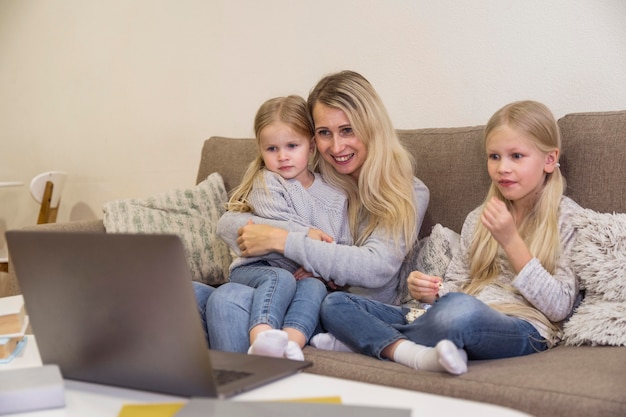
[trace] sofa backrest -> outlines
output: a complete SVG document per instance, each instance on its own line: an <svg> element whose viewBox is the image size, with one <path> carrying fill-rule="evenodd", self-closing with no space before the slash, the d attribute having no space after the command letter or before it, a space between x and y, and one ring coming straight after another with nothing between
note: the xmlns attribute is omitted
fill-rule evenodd
<svg viewBox="0 0 626 417"><path fill-rule="evenodd" d="M441 224L459 232L467 214L482 202L490 182L486 169L486 161L482 144L484 126L469 127L398 130L400 139L414 157L416 164L415 174L430 188L431 198L420 236L428 235L435 224ZM626 212L626 164L623 160L626 156L626 111L582 113L566 115L558 121L563 137L563 147L561 159L561 169L567 180L568 186L566 194L583 206L601 212ZM257 151L254 139L242 138L211 137L204 142L197 178L198 183L214 171L222 175L228 192L238 184L248 164L254 157Z"/></svg>
<svg viewBox="0 0 626 417"><path fill-rule="evenodd" d="M558 121L563 139L563 154L561 158L561 167L567 180L567 194L582 206L600 212L613 212L626 213L626 111L617 111L613 112L579 113L566 115Z"/></svg>

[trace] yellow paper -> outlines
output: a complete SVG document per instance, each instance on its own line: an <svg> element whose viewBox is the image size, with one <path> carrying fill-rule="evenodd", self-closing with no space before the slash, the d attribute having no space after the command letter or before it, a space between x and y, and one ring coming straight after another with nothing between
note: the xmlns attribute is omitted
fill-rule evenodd
<svg viewBox="0 0 626 417"><path fill-rule="evenodd" d="M174 417L177 412L184 406L184 403L157 403L155 404L127 404L122 407L117 417ZM311 397L277 400L273 400L277 402L318 403L341 404L341 397L337 396L330 396L328 397Z"/></svg>
<svg viewBox="0 0 626 417"><path fill-rule="evenodd" d="M332 396L328 397L315 397L301 398L293 399L275 400L281 402L290 402L313 403L321 403L342 404L341 397L337 396Z"/></svg>
<svg viewBox="0 0 626 417"><path fill-rule="evenodd" d="M128 404L123 406L117 417L173 417L184 405L184 403L162 403L158 404Z"/></svg>

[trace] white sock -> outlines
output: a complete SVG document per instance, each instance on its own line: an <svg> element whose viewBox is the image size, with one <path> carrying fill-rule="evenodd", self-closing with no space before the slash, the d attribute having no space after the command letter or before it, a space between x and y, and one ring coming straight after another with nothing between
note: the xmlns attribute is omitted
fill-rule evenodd
<svg viewBox="0 0 626 417"><path fill-rule="evenodd" d="M283 357L288 343L288 337L287 333L281 330L271 329L258 334L255 340L248 350L248 354L276 357Z"/></svg>
<svg viewBox="0 0 626 417"><path fill-rule="evenodd" d="M468 369L467 366L467 354L463 349L459 349L449 340L441 340L435 347L438 353L439 358L438 361L444 367L446 371L454 375L460 375L466 373Z"/></svg>
<svg viewBox="0 0 626 417"><path fill-rule="evenodd" d="M285 358L294 360L303 361L304 359L304 355L301 348L300 347L295 341L288 341L288 342L284 351L284 356Z"/></svg>
<svg viewBox="0 0 626 417"><path fill-rule="evenodd" d="M450 340L443 340L438 343L435 348L428 347L406 340L399 344L394 353L394 361L410 367L414 369L438 372L448 372L455 375L459 375L467 372L467 356L464 350L457 348Z"/></svg>
<svg viewBox="0 0 626 417"><path fill-rule="evenodd" d="M310 344L315 347L322 350L339 351L348 352L352 352L354 351L342 342L335 338L332 334L328 333L320 333L311 338Z"/></svg>

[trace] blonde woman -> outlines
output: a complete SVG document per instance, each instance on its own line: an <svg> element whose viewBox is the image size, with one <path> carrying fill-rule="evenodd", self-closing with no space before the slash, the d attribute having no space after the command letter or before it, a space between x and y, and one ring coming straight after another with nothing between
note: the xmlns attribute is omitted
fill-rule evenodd
<svg viewBox="0 0 626 417"><path fill-rule="evenodd" d="M348 294L331 294L323 301L321 316L323 325L331 333L319 335L319 343L311 343L322 348L355 350L375 357L389 359L417 369L463 374L467 371L467 359L491 359L524 355L544 350L554 345L558 338L558 323L567 317L572 310L578 290L578 281L570 266L571 254L575 231L568 219L582 208L563 194L565 185L558 163L561 145L558 127L552 114L543 104L532 101L510 103L496 112L487 123L484 142L488 169L492 184L484 203L468 215L462 229L460 254L453 259L443 279L415 271L408 278L409 293L416 299L434 305L412 323L407 323L400 309Z"/></svg>
<svg viewBox="0 0 626 417"><path fill-rule="evenodd" d="M236 245L244 256L262 256L272 252L281 254L301 266L303 270L329 281L351 293L357 293L385 303L398 304L403 297L399 275L400 265L416 239L429 201L429 192L425 185L413 175L413 163L410 155L401 144L380 98L370 83L360 74L350 71L343 71L322 78L311 92L307 101L314 123L317 152L316 161L323 178L330 184L345 191L348 201L347 215L354 245L344 245L311 238L308 233L294 229L285 223L279 224L242 213L225 213L218 225L218 232L222 237L231 236L230 246ZM230 283L219 287L208 300L206 316L211 346L218 350L245 351L247 341L241 337L241 331L228 326L233 320L233 316L249 309L250 302L246 291Z"/></svg>

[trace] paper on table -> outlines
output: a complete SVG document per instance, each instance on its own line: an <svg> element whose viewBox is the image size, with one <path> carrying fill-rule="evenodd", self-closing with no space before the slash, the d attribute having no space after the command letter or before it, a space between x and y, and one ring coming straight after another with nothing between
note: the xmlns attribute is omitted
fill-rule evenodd
<svg viewBox="0 0 626 417"><path fill-rule="evenodd" d="M341 397L337 396L330 397L311 397L291 399L277 400L271 400L277 402L285 402L308 403L319 403L338 404L342 404Z"/></svg>
<svg viewBox="0 0 626 417"><path fill-rule="evenodd" d="M127 404L123 406L117 417L173 417L184 405L184 403L157 403L153 404Z"/></svg>
<svg viewBox="0 0 626 417"><path fill-rule="evenodd" d="M117 417L173 417L184 405L184 403L157 403L153 404L128 404L123 406ZM271 400L278 402L314 403L322 403L341 404L341 398L337 396L332 397L317 397L277 400Z"/></svg>

